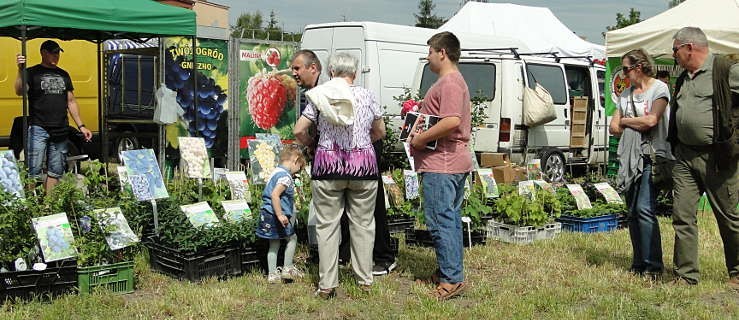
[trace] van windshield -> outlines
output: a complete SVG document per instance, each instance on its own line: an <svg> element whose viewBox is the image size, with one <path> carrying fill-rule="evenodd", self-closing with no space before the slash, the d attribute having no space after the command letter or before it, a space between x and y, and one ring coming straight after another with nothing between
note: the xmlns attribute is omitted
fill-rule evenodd
<svg viewBox="0 0 739 320"><path fill-rule="evenodd" d="M470 97L484 97L489 101L494 99L495 95L495 91L496 69L494 64L474 63L459 63L459 69L466 82L470 93ZM423 70L421 85L419 90L420 96L424 96L430 87L435 83L438 78L436 74L431 71L427 63Z"/></svg>

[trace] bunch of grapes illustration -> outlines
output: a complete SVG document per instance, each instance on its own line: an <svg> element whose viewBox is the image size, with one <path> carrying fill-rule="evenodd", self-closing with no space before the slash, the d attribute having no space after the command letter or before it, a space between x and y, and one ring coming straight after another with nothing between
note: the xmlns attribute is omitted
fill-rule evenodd
<svg viewBox="0 0 739 320"><path fill-rule="evenodd" d="M18 171L12 151L3 151L0 155L0 186L7 192L15 195L18 197L23 197L23 188L19 176Z"/></svg>
<svg viewBox="0 0 739 320"><path fill-rule="evenodd" d="M139 200L149 200L157 196L157 190L166 190L155 158L151 149L144 149L140 150L131 150L123 152L124 163L130 172L135 174L129 174L129 181L135 194Z"/></svg>
<svg viewBox="0 0 739 320"><path fill-rule="evenodd" d="M65 239L62 231L57 227L53 226L49 226L46 230L47 245L50 250L55 253L60 253L64 252L70 248L70 243Z"/></svg>
<svg viewBox="0 0 739 320"><path fill-rule="evenodd" d="M214 82L215 80L198 71L181 67L187 55L181 55L173 58L171 54L166 54L165 63L166 72L165 81L166 86L177 93L177 101L184 112L184 119L188 125L188 132L193 136L200 136L204 138L206 147L211 148L215 144L216 131L220 117L227 99L226 91ZM197 86L195 89L192 84L192 76L196 77ZM167 50L176 48L172 46Z"/></svg>

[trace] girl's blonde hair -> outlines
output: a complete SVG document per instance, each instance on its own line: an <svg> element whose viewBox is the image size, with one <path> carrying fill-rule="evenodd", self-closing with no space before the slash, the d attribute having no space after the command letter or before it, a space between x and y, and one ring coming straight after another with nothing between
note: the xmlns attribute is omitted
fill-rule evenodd
<svg viewBox="0 0 739 320"><path fill-rule="evenodd" d="M654 77L655 73L655 69L653 61L651 57L647 53L644 49L640 48L639 49L635 49L628 52L622 56L622 60L627 58L630 63L632 67L637 65L641 66L639 68L642 72L644 74L650 77Z"/></svg>

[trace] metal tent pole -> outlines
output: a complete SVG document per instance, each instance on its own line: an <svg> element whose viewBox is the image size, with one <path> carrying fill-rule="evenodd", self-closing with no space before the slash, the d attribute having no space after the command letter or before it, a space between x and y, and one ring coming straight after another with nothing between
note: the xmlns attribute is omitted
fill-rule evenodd
<svg viewBox="0 0 739 320"><path fill-rule="evenodd" d="M29 152L27 142L28 144L28 114L29 112L28 107L27 77L27 63L28 59L27 54L27 25L21 25L21 53L26 59L26 63L23 65L21 73L22 87L22 104L23 114L22 116L23 130L22 137L23 135L22 148L24 151L24 163L27 169L29 168Z"/></svg>

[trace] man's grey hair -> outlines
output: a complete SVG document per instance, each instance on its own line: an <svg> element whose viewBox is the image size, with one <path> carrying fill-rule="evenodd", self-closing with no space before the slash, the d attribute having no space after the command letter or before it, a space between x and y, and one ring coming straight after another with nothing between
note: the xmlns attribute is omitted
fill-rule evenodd
<svg viewBox="0 0 739 320"><path fill-rule="evenodd" d="M320 73L322 69L321 63L319 59L313 50L303 49L296 52L293 56L292 61L294 61L298 56L302 57L303 64L307 69L311 64L315 64L318 72Z"/></svg>
<svg viewBox="0 0 739 320"><path fill-rule="evenodd" d="M673 39L678 41L681 44L691 43L697 46L708 47L708 41L706 36L704 32L700 28L696 27L684 27L677 32L673 37Z"/></svg>
<svg viewBox="0 0 739 320"><path fill-rule="evenodd" d="M356 74L358 66L358 59L354 55L344 52L334 53L329 59L328 66L329 73L333 73L333 77L350 77L354 78Z"/></svg>

